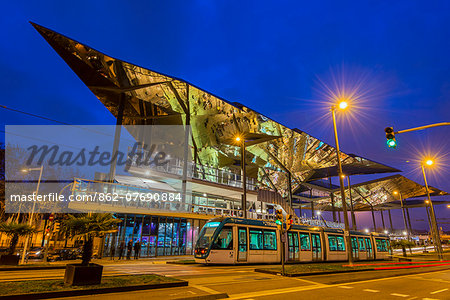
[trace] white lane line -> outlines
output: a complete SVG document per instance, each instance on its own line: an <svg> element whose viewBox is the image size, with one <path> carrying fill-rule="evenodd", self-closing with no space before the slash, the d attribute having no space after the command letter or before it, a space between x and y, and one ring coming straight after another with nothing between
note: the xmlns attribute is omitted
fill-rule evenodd
<svg viewBox="0 0 450 300"><path fill-rule="evenodd" d="M343 286L338 286L338 288L347 289L351 289L355 287Z"/></svg>
<svg viewBox="0 0 450 300"><path fill-rule="evenodd" d="M367 289L362 290L364 291L374 293L376 293L381 292L379 290Z"/></svg>
<svg viewBox="0 0 450 300"><path fill-rule="evenodd" d="M409 295L394 293L392 293L389 295L401 297L406 298L404 297L409 297Z"/></svg>
<svg viewBox="0 0 450 300"><path fill-rule="evenodd" d="M447 288L439 290L432 292L429 293L431 294L435 294L446 291L449 289Z"/></svg>
<svg viewBox="0 0 450 300"><path fill-rule="evenodd" d="M201 285L191 284L190 286L197 289L204 291L211 294L214 294L221 293L217 291L207 287Z"/></svg>

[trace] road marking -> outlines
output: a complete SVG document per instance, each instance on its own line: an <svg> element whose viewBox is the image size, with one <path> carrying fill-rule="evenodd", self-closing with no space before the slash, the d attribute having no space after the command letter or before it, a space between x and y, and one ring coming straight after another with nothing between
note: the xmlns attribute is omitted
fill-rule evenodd
<svg viewBox="0 0 450 300"><path fill-rule="evenodd" d="M406 298L404 297L409 297L409 295L394 293L389 294L393 296L403 297Z"/></svg>
<svg viewBox="0 0 450 300"><path fill-rule="evenodd" d="M429 293L431 294L435 294L446 291L449 289L447 288L439 290L432 292Z"/></svg>
<svg viewBox="0 0 450 300"><path fill-rule="evenodd" d="M253 292L230 295L229 294L229 299L247 299L250 297L259 297L263 296L281 294L295 292L311 290L319 289L327 287L332 287L328 285L315 285L313 286L312 286L288 288L269 290L265 290L257 292Z"/></svg>
<svg viewBox="0 0 450 300"><path fill-rule="evenodd" d="M291 279L293 279L307 283L315 285L327 285L325 284L324 284L317 282L312 281L300 278L295 277L291 277Z"/></svg>
<svg viewBox="0 0 450 300"><path fill-rule="evenodd" d="M377 293L381 291L378 290L366 289L362 290L368 292Z"/></svg>
<svg viewBox="0 0 450 300"><path fill-rule="evenodd" d="M206 292L212 294L216 294L221 293L217 291L207 287L199 285L192 284L191 286L190 284L190 286Z"/></svg>
<svg viewBox="0 0 450 300"><path fill-rule="evenodd" d="M355 287L343 286L338 286L338 288L349 289L351 289Z"/></svg>
<svg viewBox="0 0 450 300"><path fill-rule="evenodd" d="M438 300L440 299L430 298L422 298L422 300Z"/></svg>
<svg viewBox="0 0 450 300"><path fill-rule="evenodd" d="M415 296L415 297L409 298L406 300L411 300L419 298Z"/></svg>

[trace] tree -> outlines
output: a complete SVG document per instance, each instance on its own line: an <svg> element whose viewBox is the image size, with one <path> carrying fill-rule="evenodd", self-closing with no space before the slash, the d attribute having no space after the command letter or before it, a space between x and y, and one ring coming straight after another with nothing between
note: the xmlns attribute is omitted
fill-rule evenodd
<svg viewBox="0 0 450 300"><path fill-rule="evenodd" d="M83 238L84 241L82 253L82 265L89 265L93 254L93 243L94 237L103 237L107 234L117 232L117 224L121 222L121 220L115 218L111 213L106 213L104 214L88 214L68 215L67 219L62 221L61 226L61 233L65 234L69 238Z"/></svg>
<svg viewBox="0 0 450 300"><path fill-rule="evenodd" d="M414 242L403 239L401 240L395 240L391 241L391 247L393 248L402 249L403 255L405 257L407 256L406 249L407 246L410 250L411 252L411 247L412 247L416 246Z"/></svg>
<svg viewBox="0 0 450 300"><path fill-rule="evenodd" d="M10 222L12 223L3 222L1 223L0 224L0 232L1 232L5 234L9 237L11 237L10 245L9 246L8 253L9 255L13 255L15 251L19 238L19 237L24 236L30 235L36 232L35 228L27 224Z"/></svg>

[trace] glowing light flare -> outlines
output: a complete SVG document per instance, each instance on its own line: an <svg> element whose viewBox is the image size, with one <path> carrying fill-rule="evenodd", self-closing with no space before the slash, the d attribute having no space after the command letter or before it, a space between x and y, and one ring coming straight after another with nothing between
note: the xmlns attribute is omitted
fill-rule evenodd
<svg viewBox="0 0 450 300"><path fill-rule="evenodd" d="M241 141L241 139L238 135L236 138L235 136L235 141L237 141L237 142Z"/></svg>
<svg viewBox="0 0 450 300"><path fill-rule="evenodd" d="M339 108L343 110L347 108L348 106L348 102L344 100L345 101L340 101L338 105Z"/></svg>
<svg viewBox="0 0 450 300"><path fill-rule="evenodd" d="M425 161L425 164L429 166L433 165L434 163L434 161L430 159L429 159Z"/></svg>

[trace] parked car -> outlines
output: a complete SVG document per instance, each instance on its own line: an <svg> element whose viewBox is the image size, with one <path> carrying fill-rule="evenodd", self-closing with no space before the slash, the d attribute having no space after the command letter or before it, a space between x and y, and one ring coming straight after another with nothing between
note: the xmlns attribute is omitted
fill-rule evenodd
<svg viewBox="0 0 450 300"><path fill-rule="evenodd" d="M48 260L51 261L74 260L80 258L80 256L77 250L78 249L58 249L53 251L48 254Z"/></svg>
<svg viewBox="0 0 450 300"><path fill-rule="evenodd" d="M34 249L30 249L27 253L27 259L42 259L44 256L44 248L32 248Z"/></svg>

